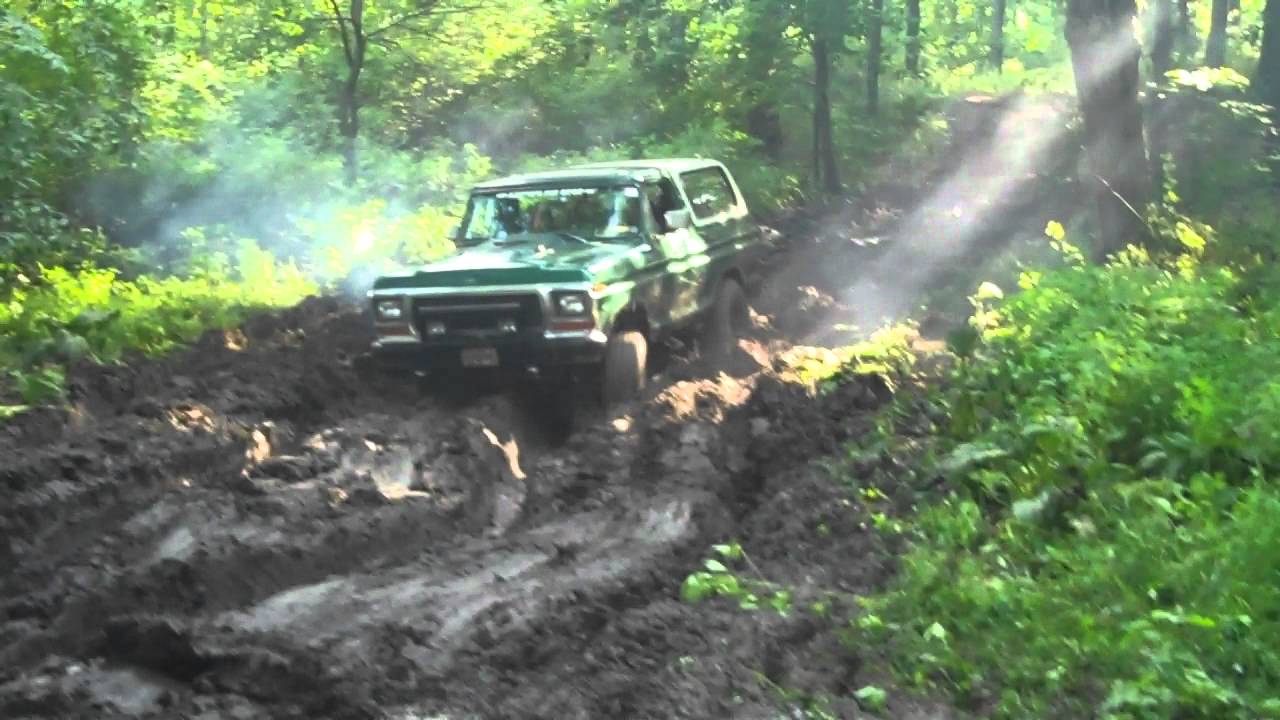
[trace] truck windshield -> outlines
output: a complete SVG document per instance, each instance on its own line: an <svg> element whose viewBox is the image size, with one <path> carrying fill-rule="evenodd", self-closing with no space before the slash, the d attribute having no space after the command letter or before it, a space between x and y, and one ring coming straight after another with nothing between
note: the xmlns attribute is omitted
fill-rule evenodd
<svg viewBox="0 0 1280 720"><path fill-rule="evenodd" d="M636 186L618 187L534 188L473 194L461 238L464 243L471 244L493 239L515 242L545 233L594 241L608 241L632 239L643 231L642 194Z"/></svg>

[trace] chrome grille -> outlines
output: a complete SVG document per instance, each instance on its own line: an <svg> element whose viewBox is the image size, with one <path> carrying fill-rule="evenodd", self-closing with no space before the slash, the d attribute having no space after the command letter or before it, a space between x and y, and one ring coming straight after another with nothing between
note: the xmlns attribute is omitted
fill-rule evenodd
<svg viewBox="0 0 1280 720"><path fill-rule="evenodd" d="M451 295L415 298L413 302L414 320L421 337L427 341L463 336L496 336L511 333L502 331L502 324L514 323L516 334L540 330L543 324L541 302L538 294L521 294L517 295ZM442 323L445 328L445 335L430 335L426 329L433 323Z"/></svg>

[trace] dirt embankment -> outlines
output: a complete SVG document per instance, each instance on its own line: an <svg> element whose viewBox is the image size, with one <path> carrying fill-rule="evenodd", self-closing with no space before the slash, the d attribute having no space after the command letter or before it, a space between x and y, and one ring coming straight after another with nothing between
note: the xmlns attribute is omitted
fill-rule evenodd
<svg viewBox="0 0 1280 720"><path fill-rule="evenodd" d="M845 698L867 681L858 652L841 644L836 622L801 608L875 588L891 570L891 554L851 509L857 501L814 462L859 433L887 393L876 380L854 381L820 397L776 371L779 358L797 341L835 342L857 332L837 326L846 317L875 321L874 313L847 306L854 280L893 259L893 244L867 243L847 215L789 220L775 270L755 299L757 327L725 372L712 373L677 348L644 400L614 415L585 412L566 439L547 431L536 401L491 394L452 405L401 382L370 378L353 370L353 360L368 346L367 317L339 301L321 298L218 334L169 359L73 373L73 411L46 411L0 426L0 718L773 718L785 704L781 690ZM679 600L680 584L717 542L740 541L751 561L743 573L796 588L792 613L743 612L728 598L694 606ZM944 711L894 700L890 717L946 717ZM833 707L838 717L863 717L855 704Z"/></svg>

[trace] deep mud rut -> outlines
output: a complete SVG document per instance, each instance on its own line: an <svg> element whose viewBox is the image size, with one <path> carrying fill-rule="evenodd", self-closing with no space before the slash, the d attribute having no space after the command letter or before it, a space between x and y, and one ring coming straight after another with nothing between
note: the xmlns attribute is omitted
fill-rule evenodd
<svg viewBox="0 0 1280 720"><path fill-rule="evenodd" d="M891 570L892 554L849 508L855 501L814 462L860 432L889 394L876 378L850 383L818 398L786 373L786 352L849 312L835 297L880 251L848 240L855 229L828 222L832 241L797 223L770 279L754 299L757 326L729 367L713 372L677 350L643 401L610 416L584 407L568 438L557 438L534 398L492 393L452 405L404 383L359 374L353 361L368 346L367 317L341 301L321 298L218 334L171 358L73 372L72 408L24 416L0 430L0 718L795 718L778 689L845 697L868 681L858 652L840 643L838 629L811 613L746 613L725 599L693 606L679 599L680 583L719 541L740 540L752 560L751 572L796 588L795 604L875 589ZM894 699L889 717L950 717L946 710ZM855 704L836 704L837 717L864 717Z"/></svg>

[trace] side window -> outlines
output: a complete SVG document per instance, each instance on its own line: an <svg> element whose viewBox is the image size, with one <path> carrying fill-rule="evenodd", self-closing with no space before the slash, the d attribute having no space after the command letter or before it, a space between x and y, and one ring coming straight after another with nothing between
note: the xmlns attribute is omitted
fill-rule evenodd
<svg viewBox="0 0 1280 720"><path fill-rule="evenodd" d="M655 229L664 233L670 231L666 226L664 216L667 211L681 208L683 204L672 181L664 177L659 181L646 183L643 188L643 193L651 212Z"/></svg>
<svg viewBox="0 0 1280 720"><path fill-rule="evenodd" d="M710 167L681 174L681 181L689 198L694 216L699 219L705 219L729 211L738 203L730 184L723 171L717 167Z"/></svg>

